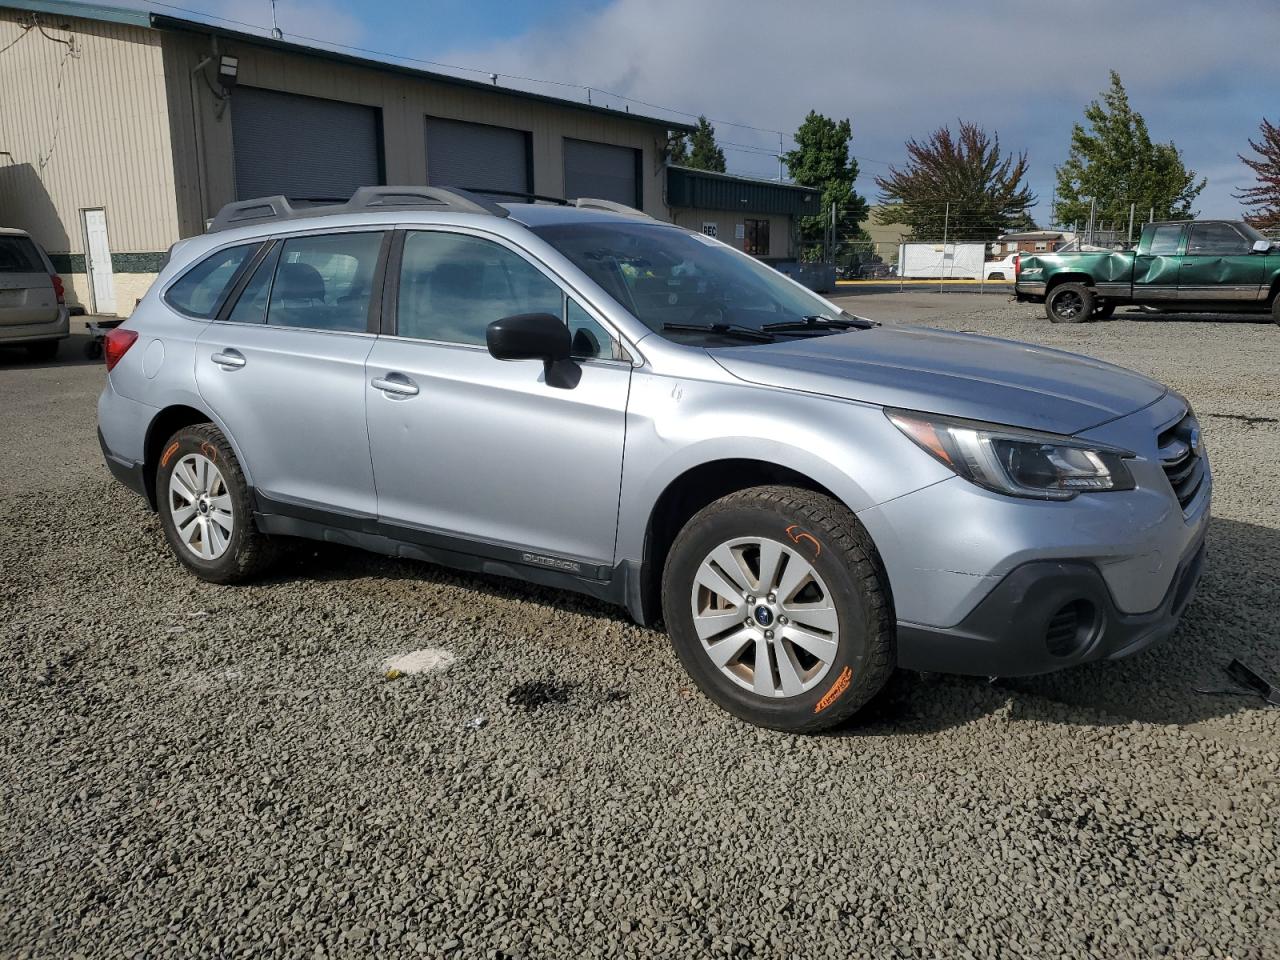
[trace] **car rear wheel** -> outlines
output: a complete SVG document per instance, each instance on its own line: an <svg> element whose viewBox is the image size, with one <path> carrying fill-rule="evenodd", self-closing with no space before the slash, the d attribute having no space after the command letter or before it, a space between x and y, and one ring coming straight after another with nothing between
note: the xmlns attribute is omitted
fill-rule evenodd
<svg viewBox="0 0 1280 960"><path fill-rule="evenodd" d="M1280 293L1277 293L1273 299L1272 306L1272 315L1275 323L1280 324Z"/></svg>
<svg viewBox="0 0 1280 960"><path fill-rule="evenodd" d="M1117 305L1113 302L1103 301L1098 301L1092 309L1091 319L1095 321L1105 320L1111 318L1115 311Z"/></svg>
<svg viewBox="0 0 1280 960"><path fill-rule="evenodd" d="M1087 322L1091 317L1094 300L1093 293L1082 283L1064 283L1053 288L1046 298L1045 307L1048 318L1052 323L1078 323Z"/></svg>
<svg viewBox="0 0 1280 960"><path fill-rule="evenodd" d="M711 504L689 521L672 546L664 571L663 600L665 622L683 666L700 689L719 706L749 723L796 733L812 732L837 725L857 712L884 686L895 664L895 639L888 590L869 541L848 509L825 496L794 487L768 486L739 491Z"/></svg>
<svg viewBox="0 0 1280 960"><path fill-rule="evenodd" d="M157 500L165 536L180 562L202 579L215 583L226 584L243 581L262 571L274 557L271 541L255 527L247 483L229 444L217 428L207 423L184 427L169 438L162 451L156 475Z"/></svg>

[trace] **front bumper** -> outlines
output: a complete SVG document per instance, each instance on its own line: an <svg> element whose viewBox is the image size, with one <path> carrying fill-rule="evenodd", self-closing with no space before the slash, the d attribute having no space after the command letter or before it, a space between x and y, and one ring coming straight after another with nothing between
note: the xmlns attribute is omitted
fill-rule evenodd
<svg viewBox="0 0 1280 960"><path fill-rule="evenodd" d="M1099 570L1092 563L1073 561L1041 561L1024 564L1005 577L960 624L947 629L900 622L898 626L898 666L915 670L991 676L1022 676L1046 673L1085 662L1126 657L1170 636L1193 597L1204 568L1206 546L1202 535L1182 561L1157 609L1141 614L1126 614L1117 608ZM1068 607L1074 616L1065 621L1055 619ZM1046 638L1055 637L1054 650Z"/></svg>

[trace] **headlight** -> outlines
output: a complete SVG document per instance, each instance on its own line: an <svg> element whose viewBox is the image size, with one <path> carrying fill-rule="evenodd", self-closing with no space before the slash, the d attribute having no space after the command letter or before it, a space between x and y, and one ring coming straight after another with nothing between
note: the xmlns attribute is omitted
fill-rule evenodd
<svg viewBox="0 0 1280 960"><path fill-rule="evenodd" d="M1133 452L1063 436L941 416L897 410L885 410L890 421L919 446L962 477L982 487L1008 495L1044 499L1067 500L1082 492L1133 490L1134 481L1123 459L1134 456Z"/></svg>

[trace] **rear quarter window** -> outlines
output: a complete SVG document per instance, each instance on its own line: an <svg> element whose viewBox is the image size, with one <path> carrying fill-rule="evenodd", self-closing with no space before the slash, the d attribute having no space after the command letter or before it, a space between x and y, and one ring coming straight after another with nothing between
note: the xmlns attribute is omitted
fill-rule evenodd
<svg viewBox="0 0 1280 960"><path fill-rule="evenodd" d="M262 243L255 242L221 250L211 254L189 269L167 289L163 298L178 311L195 318L212 320L240 274Z"/></svg>
<svg viewBox="0 0 1280 960"><path fill-rule="evenodd" d="M47 273L48 272L33 241L26 237L18 236L0 236L0 274Z"/></svg>

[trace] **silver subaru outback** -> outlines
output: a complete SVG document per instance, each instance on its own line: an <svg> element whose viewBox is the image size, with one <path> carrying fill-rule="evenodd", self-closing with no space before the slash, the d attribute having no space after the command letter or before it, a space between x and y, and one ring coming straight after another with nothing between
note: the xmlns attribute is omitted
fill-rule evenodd
<svg viewBox="0 0 1280 960"><path fill-rule="evenodd" d="M728 245L604 201L499 204L455 189L365 187L345 204L297 209L278 196L224 207L205 236L183 241L133 316L106 339L108 381L99 402L100 439L109 470L157 509L175 557L201 579L238 582L263 571L280 536L306 537L564 588L623 605L640 624L663 622L687 671L710 699L748 722L793 731L817 731L850 717L880 689L894 667L983 675L1028 675L1136 652L1171 633L1200 578L1212 483L1198 425L1185 399L1143 375L1076 355L984 337L880 325L856 317Z"/></svg>

